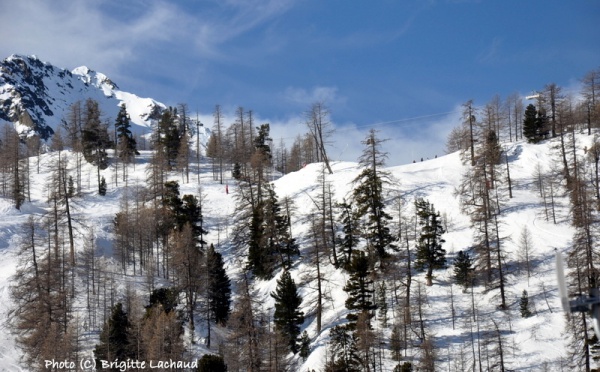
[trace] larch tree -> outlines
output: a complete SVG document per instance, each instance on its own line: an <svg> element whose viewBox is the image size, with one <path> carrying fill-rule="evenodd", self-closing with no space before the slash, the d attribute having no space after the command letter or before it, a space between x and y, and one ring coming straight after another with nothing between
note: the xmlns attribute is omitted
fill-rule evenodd
<svg viewBox="0 0 600 372"><path fill-rule="evenodd" d="M586 117L588 124L588 135L591 134L591 127L597 128L600 124L600 101L599 97L600 89L600 67L587 73L582 79L582 93L586 100Z"/></svg>
<svg viewBox="0 0 600 372"><path fill-rule="evenodd" d="M463 125L465 127L468 134L468 147L470 150L470 157L471 165L474 165L475 161L475 137L477 136L476 129L477 122L476 117L476 109L473 100L469 100L462 105L463 109L462 115Z"/></svg>
<svg viewBox="0 0 600 372"><path fill-rule="evenodd" d="M545 86L543 90L540 94L543 95L542 102L546 102L545 112L549 113L548 118L550 126L551 135L553 138L557 136L557 132L560 128L557 128L557 112L560 101L564 98L561 94L562 89L556 83L550 83Z"/></svg>
<svg viewBox="0 0 600 372"><path fill-rule="evenodd" d="M503 264L503 257L501 246L502 241L499 230L499 217L501 213L501 207L505 197L504 193L499 189L501 185L501 149L498 143L498 139L494 131L488 131L481 134L477 148L474 165L468 168L463 177L459 191L461 198L461 206L464 212L470 214L472 226L475 230L475 240L479 272L483 277L487 286L493 286L495 280L499 281L498 285L500 289L502 308L506 308L505 283L505 276Z"/></svg>
<svg viewBox="0 0 600 372"><path fill-rule="evenodd" d="M71 148L75 156L76 168L76 175L75 179L77 186L77 195L80 195L82 190L82 179L83 149L82 138L85 114L84 108L81 101L77 101L70 106L67 115L66 121L64 121L62 126L66 133L66 138L61 138L63 145ZM53 143L55 140L56 131L52 138Z"/></svg>
<svg viewBox="0 0 600 372"><path fill-rule="evenodd" d="M2 194L11 198L15 208L19 210L26 199L26 194L25 189L27 182L28 175L25 174L24 164L24 156L19 135L12 125L4 125L4 132L0 139L0 155L3 159L2 170Z"/></svg>
<svg viewBox="0 0 600 372"><path fill-rule="evenodd" d="M187 315L189 322L189 328L191 337L193 337L195 329L195 312L197 299L203 284L203 273L206 269L202 264L202 253L199 248L195 239L191 223L187 222L179 229L175 230L171 237L173 246L171 250L172 254L172 266L181 289L185 296Z"/></svg>
<svg viewBox="0 0 600 372"><path fill-rule="evenodd" d="M323 102L317 102L312 104L306 115L306 124L312 137L313 137L317 155L317 161L323 161L329 173L333 173L326 150L327 141L333 133L332 125L329 120L329 110Z"/></svg>
<svg viewBox="0 0 600 372"><path fill-rule="evenodd" d="M337 248L336 223L333 211L334 207L333 196L334 193L332 183L327 179L327 175L325 171L325 165L323 165L318 175L317 180L319 187L316 197L312 198L314 206L314 212L318 217L312 221L317 223L315 227L320 235L320 241L324 245L323 249L331 254L331 259L335 268L339 267Z"/></svg>
<svg viewBox="0 0 600 372"><path fill-rule="evenodd" d="M327 244L320 228L321 225L318 217L312 214L311 223L311 228L309 234L309 245L304 256L308 261L307 270L303 271L302 279L308 289L317 292L313 300L306 303L307 307L315 312L317 333L322 331L322 318L325 306L325 302L328 297L326 287L329 281L326 275L326 266L331 263L327 249Z"/></svg>
<svg viewBox="0 0 600 372"><path fill-rule="evenodd" d="M211 133L211 138L209 143L210 147L210 152L207 148L207 155L211 157L213 162L213 179L218 181L223 184L225 153L225 136L223 112L220 105L216 105L213 113L214 121L213 129Z"/></svg>
<svg viewBox="0 0 600 372"><path fill-rule="evenodd" d="M523 114L523 102L519 93L511 93L506 100L506 107L507 119L509 128L512 128L514 124L514 135L515 141L519 139L519 133L522 139L522 132L520 129L519 125L521 122ZM512 135L513 131L509 129L509 141L512 141Z"/></svg>
<svg viewBox="0 0 600 372"><path fill-rule="evenodd" d="M78 352L73 312L73 287L69 273L70 265L65 253L51 236L48 227L53 225L51 213L44 227L32 218L28 219L22 228L22 239L19 252L19 263L16 271L11 280L9 291L12 304L8 313L8 325L16 337L17 346L23 351L23 361L32 370L43 370L45 360L74 360Z"/></svg>
<svg viewBox="0 0 600 372"><path fill-rule="evenodd" d="M146 317L142 325L141 334L141 346L143 350L143 355L145 360L165 360L184 361L185 349L182 338L183 331L182 322L178 317L176 311L167 311L162 305L158 304L148 308Z"/></svg>
<svg viewBox="0 0 600 372"><path fill-rule="evenodd" d="M248 277L248 273L244 272L241 282L239 284L240 291L229 320L229 327L232 331L227 338L224 356L227 364L232 370L245 370L251 372L261 372L263 367L265 356L263 352L266 348L268 341L264 340L265 328L252 295L252 287Z"/></svg>

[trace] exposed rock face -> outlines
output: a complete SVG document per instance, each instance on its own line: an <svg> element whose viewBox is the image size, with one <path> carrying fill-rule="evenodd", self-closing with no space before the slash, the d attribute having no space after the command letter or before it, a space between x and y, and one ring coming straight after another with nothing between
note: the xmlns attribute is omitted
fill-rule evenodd
<svg viewBox="0 0 600 372"><path fill-rule="evenodd" d="M104 74L91 70L86 67L78 67L71 72L41 61L34 56L13 55L0 62L0 121L14 123L23 135L36 134L47 140L66 117L70 106L77 101L84 101L89 98L98 101L105 118L115 118L121 103L126 103L133 125L149 128L152 120L156 120L166 105L149 98L140 98L133 94L121 91L116 84Z"/></svg>

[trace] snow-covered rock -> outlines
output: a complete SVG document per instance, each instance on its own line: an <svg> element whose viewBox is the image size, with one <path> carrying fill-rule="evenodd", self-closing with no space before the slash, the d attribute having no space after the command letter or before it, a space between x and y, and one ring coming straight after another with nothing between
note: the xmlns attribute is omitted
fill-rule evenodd
<svg viewBox="0 0 600 372"><path fill-rule="evenodd" d="M134 94L122 91L108 76L83 66L70 71L42 61L34 56L13 55L0 62L0 120L15 124L21 133L31 134L36 133L45 139L49 138L57 127L66 119L71 105L78 101L82 102L90 98L98 101L105 119L115 119L120 105L125 103L136 131L147 131L153 120L158 119L165 105L150 98L141 98Z"/></svg>

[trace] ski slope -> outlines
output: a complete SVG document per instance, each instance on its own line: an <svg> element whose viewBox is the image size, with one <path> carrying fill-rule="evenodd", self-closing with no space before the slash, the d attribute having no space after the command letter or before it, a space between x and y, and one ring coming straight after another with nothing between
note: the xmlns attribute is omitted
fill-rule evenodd
<svg viewBox="0 0 600 372"><path fill-rule="evenodd" d="M486 291L481 286L463 294L462 289L452 283L452 261L458 250L469 250L474 241L469 217L461 213L456 193L464 168L458 152L422 162L385 168L397 182L388 188L390 204L387 210L397 222L397 213L391 199L399 195L404 199L404 213L413 213L412 203L417 196L428 199L447 221L448 230L444 237L449 269L436 271L432 287L422 287L427 299L424 309L426 332L432 336L437 350L437 365L440 370L457 371L457 356L472 339L467 325L473 298L482 327L491 327L494 321L498 324L506 344L505 363L509 369L523 371L538 371L548 366L555 370L566 363L565 317L561 310L555 283L554 253L568 251L573 232L568 216L568 201L565 196L557 199L558 224L546 220L533 177L538 162L542 169L548 169L554 160L550 155L551 142L533 145L522 142L504 144L508 154L514 196L503 207L501 227L507 270L506 282L509 311L497 310L499 290ZM179 174L173 173L170 178L179 181L181 194L205 195L203 211L208 232L207 240L223 253L227 269L234 285L245 262L231 248L231 234L237 188L228 173L224 184L214 181L208 160L203 159L200 165L192 164L189 184ZM49 207L46 202L47 184L51 171L51 164L58 154L43 154L40 159L40 173L32 172L31 202L27 202L20 211L13 209L10 200L0 198L0 318L5 319L10 308L9 287L18 262L19 228L31 214L39 219ZM302 327L311 337L311 354L305 362L295 356L292 361L293 371L321 370L325 364L331 327L344 323L346 314L344 285L348 278L345 272L326 264L325 275L329 280L324 291L330 296L325 305L322 333L317 333L314 311L306 305L315 297L314 286L302 280L308 264L300 258L291 271L304 299L303 311L308 315ZM73 199L73 217L77 222L77 248L82 249L86 231L93 226L96 240L107 260L111 259L112 220L119 209L126 184L115 177L114 165L101 172L108 184L108 193L104 198L96 194L95 168L85 163L83 170L83 197ZM303 169L272 180L279 199L287 196L293 199L295 207L292 223L294 237L301 243L301 254L306 248L305 242L310 229L310 217L315 211L313 200L318 193L318 179L322 165L310 164ZM334 173L326 177L333 187L336 202L349 197L352 191L352 181L362 170L355 162L333 162L332 166ZM20 351L15 346L14 338L4 324L0 329L0 370L19 370ZM529 279L516 266L519 237L525 225L529 229L533 245L534 274ZM143 151L135 166L130 166L128 187L144 186L146 180L146 167L150 154ZM256 281L254 294L265 310L273 309L274 303L270 295L276 286L277 275L271 281ZM127 283L143 293L145 278L129 274L119 277L119 296L123 296ZM533 317L525 319L520 316L519 299L523 290L528 290ZM98 334L92 332L82 335L83 355L91 356ZM209 352L200 342L189 347L197 356ZM391 372L396 364L386 352L384 370ZM387 338L392 327L382 327L374 320L375 329ZM227 333L220 329L213 331L213 346ZM205 337L205 329L200 325L196 330L196 338L200 341ZM417 363L418 352L412 349L407 359ZM74 157L66 150L61 156L70 156L70 169L74 168ZM394 309L389 307L389 325L393 324ZM454 303L455 321L453 326L450 302ZM581 136L582 149L590 139ZM423 273L414 278L424 284ZM469 357L470 349L462 351Z"/></svg>

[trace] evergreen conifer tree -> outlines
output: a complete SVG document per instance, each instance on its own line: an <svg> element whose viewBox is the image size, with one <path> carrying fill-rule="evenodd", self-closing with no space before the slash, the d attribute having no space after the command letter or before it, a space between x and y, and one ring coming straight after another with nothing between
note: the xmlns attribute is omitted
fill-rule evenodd
<svg viewBox="0 0 600 372"><path fill-rule="evenodd" d="M296 285L289 272L286 270L277 282L276 292L270 294L275 300L275 305L274 320L276 327L287 340L290 350L294 353L298 352L298 337L300 333L300 326L304 321L304 316L303 312L299 310L302 300L297 291Z"/></svg>
<svg viewBox="0 0 600 372"><path fill-rule="evenodd" d="M521 315L523 318L527 318L531 316L532 314L530 310L529 309L529 301L528 294L526 290L523 290L522 295L520 301L520 311Z"/></svg>
<svg viewBox="0 0 600 372"><path fill-rule="evenodd" d="M257 277L263 279L270 279L273 275L273 258L265 248L263 241L264 231L264 217L263 202L259 201L255 207L252 207L248 232L248 249L247 268Z"/></svg>
<svg viewBox="0 0 600 372"><path fill-rule="evenodd" d="M109 165L107 149L113 145L110 139L107 126L102 123L100 119L101 114L98 103L92 99L88 99L85 104L85 117L84 126L82 132L82 137L83 155L88 162L98 167L99 170L106 169Z"/></svg>
<svg viewBox="0 0 600 372"><path fill-rule="evenodd" d="M100 335L100 343L95 346L94 353L98 367L101 360L107 361L126 360L133 357L130 352L129 337L129 332L130 324L127 315L123 309L121 303L118 303L113 307L111 315L105 324Z"/></svg>
<svg viewBox="0 0 600 372"><path fill-rule="evenodd" d="M73 198L75 195L75 188L74 181L72 176L69 176L68 179L68 186L67 197L69 198Z"/></svg>
<svg viewBox="0 0 600 372"><path fill-rule="evenodd" d="M290 221L289 216L282 213L282 209L276 194L271 184L265 184L266 195L264 199L264 227L263 231L267 246L267 252L269 255L278 256L283 270L289 270L293 262L293 258L299 254L299 248L294 239L290 235Z"/></svg>
<svg viewBox="0 0 600 372"><path fill-rule="evenodd" d="M85 160L97 167L97 178L99 193L101 193L100 182L101 184L100 170L106 169L109 165L108 155L106 150L112 146L112 142L109 137L107 125L101 123L100 118L101 115L98 103L92 99L88 99L85 104L85 116L81 139L82 149Z"/></svg>
<svg viewBox="0 0 600 372"><path fill-rule="evenodd" d="M157 305L161 305L163 312L169 313L175 309L178 304L179 290L176 288L167 288L164 287L153 290L149 298L150 307Z"/></svg>
<svg viewBox="0 0 600 372"><path fill-rule="evenodd" d="M390 336L389 345L391 353L392 360L396 361L400 361L402 358L402 352L404 340L402 338L401 332L401 328L399 324L394 324L392 327L392 331Z"/></svg>
<svg viewBox="0 0 600 372"><path fill-rule="evenodd" d="M99 188L98 191L99 195L104 196L106 195L107 189L107 184L105 178L102 176L100 180Z"/></svg>
<svg viewBox="0 0 600 372"><path fill-rule="evenodd" d="M358 314L364 312L368 312L371 319L373 310L377 308L373 301L374 292L372 279L370 278L371 274L369 259L363 251L356 251L349 266L350 276L343 290L348 293L348 297L345 303L347 309L352 312L347 315L347 319L351 322L349 327L353 328L358 318Z"/></svg>
<svg viewBox="0 0 600 372"><path fill-rule="evenodd" d="M286 270L291 267L294 259L299 253L298 245L290 233L290 219L288 215L283 213L281 206L271 184L265 183L261 190L261 197L252 209L249 223L248 240L249 251L248 256L248 267L256 277L263 279L271 279L275 269L279 266Z"/></svg>
<svg viewBox="0 0 600 372"><path fill-rule="evenodd" d="M472 265L472 261L468 253L462 252L464 251L459 251L455 260L454 261L454 274L453 276L456 283L463 286L466 289L469 285L471 280L473 268Z"/></svg>
<svg viewBox="0 0 600 372"><path fill-rule="evenodd" d="M335 326L330 330L331 347L331 358L327 363L325 367L325 372L357 372L362 371L361 366L361 360L358 354L356 335L344 326Z"/></svg>
<svg viewBox="0 0 600 372"><path fill-rule="evenodd" d="M429 202L423 199L416 199L415 204L421 230L418 240L416 256L416 269L427 269L426 275L427 285L432 286L433 270L443 268L446 262L445 255L445 250L441 247L445 241L441 237L445 231L439 214Z"/></svg>
<svg viewBox="0 0 600 372"><path fill-rule="evenodd" d="M360 222L355 209L350 202L342 201L344 202L338 204L338 207L341 211L340 216L340 220L342 227L343 236L339 237L340 242L343 255L343 263L346 268L349 265L351 261L353 251L357 246L360 241Z"/></svg>
<svg viewBox="0 0 600 372"><path fill-rule="evenodd" d="M200 359L198 363L198 367L197 372L227 372L227 366L224 360L220 355L210 354L205 354Z"/></svg>
<svg viewBox="0 0 600 372"><path fill-rule="evenodd" d="M169 167L172 167L175 163L178 154L180 143L180 135L179 127L176 120L177 116L176 110L171 107L164 111L158 123L158 127L156 132L155 143L156 146L161 146L168 159Z"/></svg>
<svg viewBox="0 0 600 372"><path fill-rule="evenodd" d="M305 330L300 337L300 341L299 356L304 359L305 361L310 354L310 339L307 332Z"/></svg>
<svg viewBox="0 0 600 372"><path fill-rule="evenodd" d="M125 162L130 162L135 155L139 155L135 138L134 139L130 127L131 127L129 114L127 112L125 104L122 104L121 106L115 122L115 128L117 139L118 158Z"/></svg>
<svg viewBox="0 0 600 372"><path fill-rule="evenodd" d="M536 108L533 104L529 104L525 110L523 122L523 135L527 138L528 142L533 143L537 143L540 139L539 126L539 122L537 118L537 112Z"/></svg>
<svg viewBox="0 0 600 372"><path fill-rule="evenodd" d="M378 309L378 318L383 328L387 326L388 316L387 311L388 313L387 298L387 287L385 281L381 281L377 287L377 300L376 304Z"/></svg>
<svg viewBox="0 0 600 372"><path fill-rule="evenodd" d="M219 324L225 325L229 317L231 309L231 289L230 280L225 270L222 255L218 252L216 252L212 243L206 253L207 255L207 270L209 274L208 295L209 308L212 314L214 321Z"/></svg>
<svg viewBox="0 0 600 372"><path fill-rule="evenodd" d="M356 204L358 216L365 219L363 234L369 243L368 249L370 255L375 255L381 263L389 254L386 249L396 249L394 244L395 238L391 233L389 228L388 223L392 218L385 210L384 195L383 185L384 181L389 182L390 175L386 172L380 169L384 165L384 161L386 154L381 152L380 148L382 141L377 138L374 130L371 130L368 136L363 142L366 146L358 162L365 168L354 180L355 187L353 193L354 201Z"/></svg>

